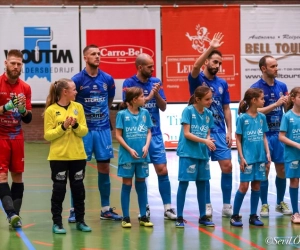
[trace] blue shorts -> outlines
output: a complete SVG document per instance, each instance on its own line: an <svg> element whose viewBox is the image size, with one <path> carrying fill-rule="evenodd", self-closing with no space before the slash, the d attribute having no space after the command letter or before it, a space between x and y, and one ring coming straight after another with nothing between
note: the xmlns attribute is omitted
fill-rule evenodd
<svg viewBox="0 0 300 250"><path fill-rule="evenodd" d="M294 161L290 162L285 162L284 164L285 170L285 174L286 178L300 178L300 161Z"/></svg>
<svg viewBox="0 0 300 250"><path fill-rule="evenodd" d="M279 141L277 132L276 134L268 135L267 138L272 162L277 163L284 163L284 156L283 151L284 153L284 147L283 143Z"/></svg>
<svg viewBox="0 0 300 250"><path fill-rule="evenodd" d="M149 148L149 154L151 162L151 163L156 164L166 164L167 162L165 149L163 140L162 135L154 135L156 136L152 136L152 137Z"/></svg>
<svg viewBox="0 0 300 250"><path fill-rule="evenodd" d="M110 159L114 157L113 150L111 134L111 132L110 128L109 128L105 130L89 131L87 135L83 137L84 147L87 155L87 159L89 162L92 158L92 154L94 153L95 159L99 161L106 160Z"/></svg>
<svg viewBox="0 0 300 250"><path fill-rule="evenodd" d="M227 160L231 160L231 150L228 146L226 142L226 133L222 133L222 132L220 133L211 133L210 135L215 141L216 149L217 150L213 151L208 150L210 156L212 161Z"/></svg>
<svg viewBox="0 0 300 250"><path fill-rule="evenodd" d="M186 157L179 157L179 161L178 178L179 181L200 181L209 180L210 178L210 169L209 162L208 160L204 160Z"/></svg>
<svg viewBox="0 0 300 250"><path fill-rule="evenodd" d="M146 162L142 163L131 163L123 164L118 166L118 176L120 177L127 178L131 178L135 175L136 178L145 178L149 176L149 164Z"/></svg>
<svg viewBox="0 0 300 250"><path fill-rule="evenodd" d="M240 182L260 181L262 181L266 180L266 170L265 163L252 163L254 164L249 164L246 168L246 165L243 173L241 170L240 175Z"/></svg>

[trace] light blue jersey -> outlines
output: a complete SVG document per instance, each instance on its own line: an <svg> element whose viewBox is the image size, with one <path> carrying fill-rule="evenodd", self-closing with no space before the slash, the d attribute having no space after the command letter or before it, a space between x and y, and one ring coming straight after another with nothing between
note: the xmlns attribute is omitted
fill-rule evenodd
<svg viewBox="0 0 300 250"><path fill-rule="evenodd" d="M149 112L145 108L140 108L138 114L132 114L128 109L122 110L117 113L116 124L116 128L124 130L122 136L125 141L129 147L133 148L138 154L140 158L135 160L130 154L124 147L120 145L119 150L118 164L120 165L128 163L145 162L150 162L149 153L146 158L142 158L143 153L142 149L146 143L148 131L153 126Z"/></svg>
<svg viewBox="0 0 300 250"><path fill-rule="evenodd" d="M225 117L223 109L223 105L230 104L230 97L228 89L228 85L225 80L216 76L211 80L206 77L202 71L197 78L193 78L189 72L188 79L189 85L190 95L193 95L195 90L199 86L208 86L212 90L213 96L213 101L209 109L213 112L214 122L215 126L211 130L212 133L216 132L217 133L221 132L226 133L225 121Z"/></svg>
<svg viewBox="0 0 300 250"><path fill-rule="evenodd" d="M162 99L166 100L166 98L163 89L163 85L160 79L159 79L155 77L150 77L145 83L140 81L137 77L136 75L130 78L126 79L123 83L123 102L125 99L126 93L126 89L132 87L139 87L143 89L144 96L147 97L150 93L153 88L154 84L159 83L160 85L159 95L163 98ZM146 103L145 104L144 108L146 108L150 114L153 123L153 127L151 129L152 136L161 135L160 122L160 115L158 106L156 104L156 100L154 96L153 98Z"/></svg>
<svg viewBox="0 0 300 250"><path fill-rule="evenodd" d="M201 114L197 111L193 105L190 105L183 110L181 124L190 124L190 132L200 138L206 139L209 131L214 125L213 116L211 111L205 108L203 113ZM177 155L181 157L188 157L197 159L201 159L208 160L209 158L207 146L203 143L195 142L187 139L184 135L183 127L182 125L179 139L177 151Z"/></svg>
<svg viewBox="0 0 300 250"><path fill-rule="evenodd" d="M300 116L296 115L292 110L289 110L288 112L284 114L282 120L281 119L280 131L282 131L286 132L286 137L295 142L300 143ZM284 161L287 162L297 161L300 160L300 150L294 147L289 146L285 144L284 145Z"/></svg>
<svg viewBox="0 0 300 250"><path fill-rule="evenodd" d="M246 113L242 114L237 118L236 125L236 134L242 135L241 143L242 145L242 149L243 155L248 165L254 163L265 162L267 161L263 138L264 134L268 131L267 120L266 122L266 117L263 113L258 112L255 118L251 116ZM239 160L240 162L240 157Z"/></svg>

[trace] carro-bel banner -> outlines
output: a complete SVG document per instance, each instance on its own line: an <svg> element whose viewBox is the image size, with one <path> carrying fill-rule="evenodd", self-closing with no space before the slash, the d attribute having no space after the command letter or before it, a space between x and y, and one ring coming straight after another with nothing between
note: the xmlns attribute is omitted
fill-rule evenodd
<svg viewBox="0 0 300 250"><path fill-rule="evenodd" d="M146 8L142 6L106 6L94 8L90 6L81 6L81 43L83 49L86 45L93 44L99 46L101 55L100 69L112 75L115 80L116 86L116 95L114 99L115 102L122 101L122 84L125 79L136 74L135 59L141 53L147 53L153 57L155 65L155 71L152 75L161 78L161 68L160 13L160 8L156 6L149 6ZM83 61L83 66L86 64Z"/></svg>
<svg viewBox="0 0 300 250"><path fill-rule="evenodd" d="M218 72L218 76L226 80L229 86L231 101L240 101L240 44L240 6L221 6L215 5L213 6L196 6L180 7L162 6L162 29L163 35L162 39L163 55L162 59L163 65L163 75L164 89L168 102L187 102L189 98L188 82L187 80L188 74L192 68L195 61L208 47L211 40L216 32L221 32L225 35L223 39L224 44L219 48L223 55L223 63Z"/></svg>

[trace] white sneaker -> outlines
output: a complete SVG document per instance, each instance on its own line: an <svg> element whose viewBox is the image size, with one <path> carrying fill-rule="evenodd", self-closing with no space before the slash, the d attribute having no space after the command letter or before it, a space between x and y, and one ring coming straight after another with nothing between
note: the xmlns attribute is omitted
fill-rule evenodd
<svg viewBox="0 0 300 250"><path fill-rule="evenodd" d="M149 220L150 218L150 209L149 205L146 205L146 216ZM139 213L138 218L139 221L141 217L141 216Z"/></svg>
<svg viewBox="0 0 300 250"><path fill-rule="evenodd" d="M171 208L167 210L164 212L164 219L171 220L176 220L177 218L177 216L174 208Z"/></svg>
<svg viewBox="0 0 300 250"><path fill-rule="evenodd" d="M261 208L260 215L262 217L269 217L269 205L267 204L263 204Z"/></svg>
<svg viewBox="0 0 300 250"><path fill-rule="evenodd" d="M282 201L281 201L279 205L276 205L275 211L281 213L285 215L292 215L292 211L289 208L287 204L288 203L286 203Z"/></svg>
<svg viewBox="0 0 300 250"><path fill-rule="evenodd" d="M222 213L222 217L231 217L233 213L232 205L228 204L224 204L223 206Z"/></svg>
<svg viewBox="0 0 300 250"><path fill-rule="evenodd" d="M206 216L208 217L212 217L213 211L212 205L210 204L206 204Z"/></svg>

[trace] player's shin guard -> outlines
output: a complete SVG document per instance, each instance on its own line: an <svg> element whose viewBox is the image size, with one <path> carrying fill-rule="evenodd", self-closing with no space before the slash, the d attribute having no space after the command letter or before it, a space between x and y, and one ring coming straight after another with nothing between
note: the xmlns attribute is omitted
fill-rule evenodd
<svg viewBox="0 0 300 250"><path fill-rule="evenodd" d="M5 183L0 183L0 197L3 207L5 211L8 216L12 213L16 213L15 212L13 204L13 201L11 195L11 191L9 186L7 182Z"/></svg>
<svg viewBox="0 0 300 250"><path fill-rule="evenodd" d="M84 220L85 210L85 202L84 204L85 196L85 190L83 182L83 180L76 180L71 183L71 188L73 199L74 208L76 221L78 222L82 222Z"/></svg>
<svg viewBox="0 0 300 250"><path fill-rule="evenodd" d="M11 188L11 192L13 203L14 208L17 215L19 215L22 203L22 201L24 190L24 183L17 183L13 182Z"/></svg>
<svg viewBox="0 0 300 250"><path fill-rule="evenodd" d="M52 217L54 224L61 224L62 222L62 215L61 217L62 211L62 204L64 200L66 191L66 183L62 182L54 182L53 187L53 189L51 201L51 207Z"/></svg>

